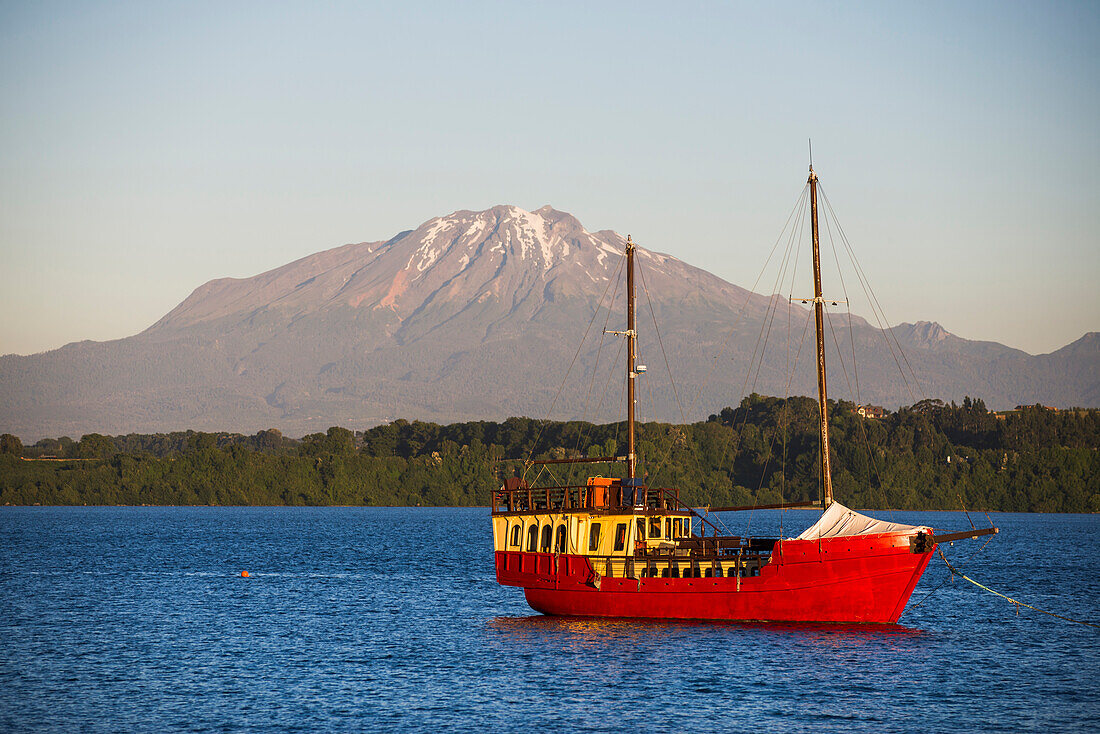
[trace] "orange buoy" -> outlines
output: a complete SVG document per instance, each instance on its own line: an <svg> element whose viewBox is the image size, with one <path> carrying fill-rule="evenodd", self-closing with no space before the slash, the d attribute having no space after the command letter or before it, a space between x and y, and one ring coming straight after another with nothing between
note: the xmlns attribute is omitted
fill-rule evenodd
<svg viewBox="0 0 1100 734"><path fill-rule="evenodd" d="M241 572L241 577L246 578L250 577L249 576L249 572L246 570Z"/></svg>

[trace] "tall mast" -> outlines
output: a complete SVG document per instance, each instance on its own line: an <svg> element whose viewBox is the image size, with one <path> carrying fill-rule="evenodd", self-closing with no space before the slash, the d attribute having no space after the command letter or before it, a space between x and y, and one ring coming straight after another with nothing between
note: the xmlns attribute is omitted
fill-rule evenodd
<svg viewBox="0 0 1100 734"><path fill-rule="evenodd" d="M820 264L817 198L817 176L810 164L809 176L812 234L813 268L815 293L814 301L816 332L818 389L819 399L822 489L822 504L826 508L833 503L829 453L825 353L823 323L824 301L822 291Z"/></svg>
<svg viewBox="0 0 1100 734"><path fill-rule="evenodd" d="M627 462L629 479L634 479L636 470L635 431L634 423L635 419L636 337L635 309L634 266L635 245L628 234L626 247L627 291L627 369L627 407L628 441Z"/></svg>

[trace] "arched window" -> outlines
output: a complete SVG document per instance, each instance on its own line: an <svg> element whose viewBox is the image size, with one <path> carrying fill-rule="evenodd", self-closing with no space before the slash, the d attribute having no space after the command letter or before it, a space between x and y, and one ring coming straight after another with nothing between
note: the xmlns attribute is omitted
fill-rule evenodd
<svg viewBox="0 0 1100 734"><path fill-rule="evenodd" d="M512 527L511 540L510 545L514 547L519 547L521 538L521 524L517 524Z"/></svg>
<svg viewBox="0 0 1100 734"><path fill-rule="evenodd" d="M552 526L549 524L544 525L542 530L541 551L547 554L551 549Z"/></svg>
<svg viewBox="0 0 1100 734"><path fill-rule="evenodd" d="M555 552L560 553L566 552L566 524L560 524L557 529L555 544Z"/></svg>
<svg viewBox="0 0 1100 734"><path fill-rule="evenodd" d="M538 525L532 524L528 529L527 538L528 536L527 545L527 552L537 552L538 532Z"/></svg>

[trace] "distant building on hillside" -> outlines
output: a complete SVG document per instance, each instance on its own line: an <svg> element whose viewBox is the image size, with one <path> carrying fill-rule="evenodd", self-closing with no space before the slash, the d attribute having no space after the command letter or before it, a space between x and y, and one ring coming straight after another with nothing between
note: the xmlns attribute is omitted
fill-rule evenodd
<svg viewBox="0 0 1100 734"><path fill-rule="evenodd" d="M878 419L885 417L887 413L886 409L880 406L865 405L859 405L855 412L862 417Z"/></svg>

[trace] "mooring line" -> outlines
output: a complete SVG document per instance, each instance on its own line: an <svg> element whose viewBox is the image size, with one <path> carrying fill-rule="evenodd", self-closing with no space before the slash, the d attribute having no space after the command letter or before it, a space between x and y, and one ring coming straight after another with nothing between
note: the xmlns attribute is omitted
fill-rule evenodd
<svg viewBox="0 0 1100 734"><path fill-rule="evenodd" d="M957 575L980 588L1005 599L1016 606L1017 615L1019 612L1019 607L1023 606L1047 615L1060 619L1071 622L1096 628L1100 628L1100 624L1071 618L1047 611L1026 603L1015 599L994 590L968 577L953 566L946 558L940 548L939 554L952 573Z"/></svg>
<svg viewBox="0 0 1100 734"><path fill-rule="evenodd" d="M921 606L944 586L949 580L953 580L954 576L951 574L943 579L940 583L911 607L916 608ZM964 561L968 562L980 554L990 542L994 539L995 535L990 535L977 551L970 554ZM992 523L990 520L990 526L992 527Z"/></svg>

